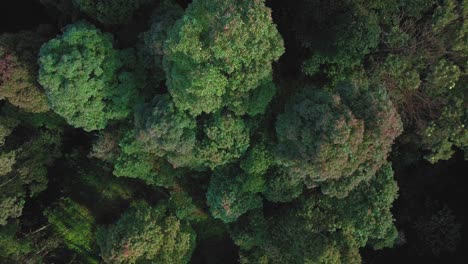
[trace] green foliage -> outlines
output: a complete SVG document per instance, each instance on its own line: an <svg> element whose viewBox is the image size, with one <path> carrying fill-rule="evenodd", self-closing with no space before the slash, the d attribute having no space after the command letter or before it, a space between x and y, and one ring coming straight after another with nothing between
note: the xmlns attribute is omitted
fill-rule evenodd
<svg viewBox="0 0 468 264"><path fill-rule="evenodd" d="M211 213L214 217L222 220L223 222L228 223L235 221L239 216L252 209L262 207L262 198L258 195L264 188L264 179L259 175L251 175L240 172L236 167L225 168L227 169L218 170L212 175L206 196L207 198L207 203L210 208Z"/></svg>
<svg viewBox="0 0 468 264"><path fill-rule="evenodd" d="M98 263L97 255L95 251L94 238L95 233L94 226L94 219L88 210L84 206L80 205L68 198L61 201L58 206L45 212L45 216L47 217L49 223L53 229L63 240L66 247L77 254L79 258L88 263Z"/></svg>
<svg viewBox="0 0 468 264"><path fill-rule="evenodd" d="M16 237L16 233L18 228L18 223L12 223L5 226L0 226L0 258L4 261L8 261L13 262L20 261L21 258L31 252L33 249L30 243L20 240Z"/></svg>
<svg viewBox="0 0 468 264"><path fill-rule="evenodd" d="M18 120L15 119L10 117L6 117L2 115L0 117L0 147L4 145L5 143L6 138L12 133L14 129L18 124L19 123Z"/></svg>
<svg viewBox="0 0 468 264"><path fill-rule="evenodd" d="M134 205L127 211L122 216L117 223L106 228L101 228L98 232L98 244L101 250L101 255L106 263L188 263L194 248L196 235L188 223L179 220L175 216L168 212L167 205L162 203L152 207L144 202L139 202Z"/></svg>
<svg viewBox="0 0 468 264"><path fill-rule="evenodd" d="M270 10L265 6L264 1L218 1L196 0L186 10L183 17L177 21L170 31L164 47L164 67L167 78L167 85L177 107L195 116L205 113L212 113L226 106L237 114L245 114L254 115L263 111L274 93L274 87L271 83L272 68L271 63L279 58L284 51L282 39L272 21Z"/></svg>
<svg viewBox="0 0 468 264"><path fill-rule="evenodd" d="M5 146L6 150L0 149L1 170L0 179L0 205L1 209L0 220L0 225L6 225L7 219L19 217L21 214L27 197L35 196L46 189L48 180L47 175L47 166L51 165L54 159L60 156L60 135L55 133L47 132L43 132L36 135L24 142L16 142L16 138L12 135L12 143ZM14 143L19 144L16 146L9 146Z"/></svg>
<svg viewBox="0 0 468 264"><path fill-rule="evenodd" d="M393 172L389 165L385 165L369 183L364 183L351 192L347 199L339 199L317 194L301 197L298 203L290 207L280 207L270 216L264 216L254 211L241 219L230 229L235 243L241 247L241 263L360 263L359 248L366 245L391 246L395 238L393 219L390 210L398 189L393 178ZM384 240L389 244L381 244Z"/></svg>
<svg viewBox="0 0 468 264"><path fill-rule="evenodd" d="M109 120L123 119L129 114L132 101L133 101L139 84L136 75L123 64L127 59L128 53L117 51L112 46L112 38L110 34L102 32L93 26L84 22L80 22L66 27L63 34L43 45L40 51L39 64L40 64L39 81L44 87L52 109L67 120L73 126L83 128L88 131L104 128Z"/></svg>
<svg viewBox="0 0 468 264"><path fill-rule="evenodd" d="M317 73L321 70L329 77L333 80L344 80L353 69L360 66L364 57L376 48L379 42L380 28L377 14L368 7L367 1L348 1L344 0L329 2L330 1L306 0L297 6L294 25L301 44L312 52L312 57L304 61L303 70L307 75L313 75Z"/></svg>
<svg viewBox="0 0 468 264"><path fill-rule="evenodd" d="M175 108L171 99L168 95L158 96L153 99L151 103L142 107L136 114L136 126L139 131L137 136L138 140L142 142L147 151L159 157L167 156L168 161L175 167L184 166L183 160L178 160L180 156L190 155L195 144L196 123L194 119L187 114Z"/></svg>
<svg viewBox="0 0 468 264"><path fill-rule="evenodd" d="M289 176L304 182L309 189L318 185L322 187L322 192L334 196L343 197L362 181L370 178L385 162L393 141L401 132L401 122L398 115L386 95L380 88L370 87L357 87L353 84L344 83L336 87L338 94L334 95L328 92L311 88L303 89L294 96L287 105L284 113L280 114L277 119L276 128L278 143L276 154L281 165L288 169Z"/></svg>
<svg viewBox="0 0 468 264"><path fill-rule="evenodd" d="M119 177L127 177L140 179L149 184L153 184L159 186L170 186L174 184L175 178L180 174L172 168L173 167L164 160L153 156L144 150L145 148L141 142L136 140L134 131L127 131L119 142L120 152L115 162L113 174Z"/></svg>
<svg viewBox="0 0 468 264"><path fill-rule="evenodd" d="M1 212L0 215L0 225L6 225L9 218L16 218L20 216L21 216L23 208L25 203L24 199L16 197L9 197L3 198L3 196L0 205Z"/></svg>
<svg viewBox="0 0 468 264"><path fill-rule="evenodd" d="M174 211L176 216L181 220L187 220L197 222L203 221L207 220L207 216L194 202L191 196L186 192L181 189L180 190L176 187L174 191L171 192L171 195L169 200L169 204L171 211Z"/></svg>
<svg viewBox="0 0 468 264"><path fill-rule="evenodd" d="M277 167L270 171L265 177L266 184L265 189L263 193L264 197L269 201L276 202L289 202L298 197L302 194L304 187L303 179L291 174L283 168Z"/></svg>
<svg viewBox="0 0 468 264"><path fill-rule="evenodd" d="M36 63L37 59L37 54L41 45L46 39L38 33L25 31L14 34L7 33L0 36L0 99L6 99L12 104L28 112L38 113L48 111L47 99L42 89L37 81L37 72L38 68Z"/></svg>
<svg viewBox="0 0 468 264"><path fill-rule="evenodd" d="M382 78L388 88L392 89L391 86L395 86L394 94L399 93L405 93L405 91L412 91L418 89L421 83L421 81L418 70L417 65L413 65L414 61L405 56L389 55L386 59L384 67L382 69Z"/></svg>
<svg viewBox="0 0 468 264"><path fill-rule="evenodd" d="M93 18L104 24L113 25L129 23L131 20L135 11L144 5L150 3L152 0L135 0L131 1L123 0L114 0L110 1L102 0L73 0L73 4L81 11Z"/></svg>
<svg viewBox="0 0 468 264"><path fill-rule="evenodd" d="M467 10L466 1L434 1L399 1L398 5L403 13L396 9L383 10L383 15L389 19L382 20L383 31L381 42L386 51L372 57L375 63L370 69L377 73L379 81L386 87L405 124L406 132L405 136L413 139L411 143L426 153L425 158L432 163L442 159L449 159L452 155L454 146L462 148L467 144L462 125L465 125L465 111L460 107L466 92L466 75L465 66L468 53L466 48L468 28L466 20Z"/></svg>
<svg viewBox="0 0 468 264"><path fill-rule="evenodd" d="M204 167L208 167L212 169L216 167L224 165L234 161L242 156L249 146L250 129L248 125L244 120L229 114L216 114L209 119L203 126L203 139L196 146L194 164L200 164Z"/></svg>
<svg viewBox="0 0 468 264"><path fill-rule="evenodd" d="M417 187L417 180L408 182L406 166L423 157L432 163L451 158L456 151L463 150L468 158L467 108L468 0L312 0L282 1L248 0L134 0L40 0L55 23L50 29L62 28L63 33L51 39L45 26L34 32L3 33L0 37L0 122L0 263L222 263L234 258L240 263L347 263L361 263L360 250L365 247L377 250L391 246L407 233L410 248L420 248L423 254L437 255L454 250L460 241L459 207L452 211L446 207L408 213L421 197L414 197L405 189ZM398 179L403 182L402 202L397 211L400 230L396 229L391 211L398 189L388 157L403 127L391 158L398 169ZM423 196L440 195L439 187L425 192ZM286 38L287 54L278 62L285 50L283 40L279 32ZM433 184L424 177L420 190ZM80 17L91 19L97 26L76 19ZM453 162L436 166L453 168ZM413 178L427 176L409 172ZM415 166L432 166L422 162Z"/></svg>
<svg viewBox="0 0 468 264"><path fill-rule="evenodd" d="M422 133L422 145L424 149L428 150L428 152L424 158L430 162L435 163L440 160L448 160L453 154L455 152L453 147L457 147L466 151L468 148L468 130L465 128L468 127L468 113L464 101L464 94L459 94L458 98L452 98L451 103L444 108L439 118L431 122Z"/></svg>
<svg viewBox="0 0 468 264"><path fill-rule="evenodd" d="M445 59L441 59L434 67L433 71L430 72L429 78L429 85L423 88L427 89L426 93L431 96L446 96L450 90L454 89L461 75L461 71L459 67L455 64Z"/></svg>
<svg viewBox="0 0 468 264"><path fill-rule="evenodd" d="M150 27L148 31L144 32L140 35L140 42L138 48L138 54L141 61L147 72L147 75L150 80L151 87L147 88L154 93L155 87L159 85L160 82L166 79L163 67L164 43L168 35L170 29L183 14L183 9L173 1L169 0L164 0L156 9L150 20Z"/></svg>
<svg viewBox="0 0 468 264"><path fill-rule="evenodd" d="M4 153L0 153L0 176L4 176L11 172L13 169L13 165L15 164L16 160L16 153L15 151L11 151L11 152Z"/></svg>

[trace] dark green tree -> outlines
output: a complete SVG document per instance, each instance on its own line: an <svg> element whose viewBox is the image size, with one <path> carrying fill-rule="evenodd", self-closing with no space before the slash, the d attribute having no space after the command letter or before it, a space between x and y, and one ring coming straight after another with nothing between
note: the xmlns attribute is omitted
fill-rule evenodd
<svg viewBox="0 0 468 264"><path fill-rule="evenodd" d="M238 217L249 210L262 207L262 197L258 194L264 190L264 180L261 174L247 174L235 167L229 167L224 169L218 170L212 175L206 195L207 199L207 203L210 208L211 213L213 217L221 219L223 222L227 223L235 221Z"/></svg>
<svg viewBox="0 0 468 264"><path fill-rule="evenodd" d="M345 199L334 198L316 193L311 193L301 197L298 202L290 206L279 207L268 215L262 215L261 211L253 211L242 217L229 228L235 243L240 246L241 263L360 263L359 248L368 245L378 248L392 245L397 235L390 209L397 195L398 188L393 178L393 171L389 165L385 165L372 180L359 186Z"/></svg>
<svg viewBox="0 0 468 264"><path fill-rule="evenodd" d="M105 161L113 166L113 174L118 177L136 178L144 181L148 184L152 185L168 187L175 184L182 171L174 169L172 165L165 160L147 151L145 145L141 142L137 140L134 130L124 126L125 127L114 127L102 131L97 139L93 144L93 148L89 156Z"/></svg>
<svg viewBox="0 0 468 264"><path fill-rule="evenodd" d="M18 217L22 214L23 207L27 198L36 196L41 192L46 189L48 181L47 172L47 166L51 165L53 161L61 155L60 151L61 139L60 134L51 132L40 132L27 139L16 138L15 135L10 135L11 140L11 144L6 144L0 151L0 159L2 162L0 166L0 204L1 208L0 219L0 225L6 225L8 219Z"/></svg>
<svg viewBox="0 0 468 264"><path fill-rule="evenodd" d="M157 88L161 82L166 79L163 66L164 49L164 43L167 38L170 29L178 19L182 17L184 11L181 6L180 6L171 0L164 0L156 8L150 20L150 27L148 31L144 32L140 35L140 40L137 46L140 59L143 66L146 70L148 80L148 89L154 97L155 88Z"/></svg>
<svg viewBox="0 0 468 264"><path fill-rule="evenodd" d="M452 0L436 1L399 1L395 7L382 9L382 25L383 33L380 41L384 52L371 56L372 66L370 72L379 82L383 83L400 114L405 125L406 133L401 137L401 142L413 145L422 152L427 160L432 163L450 158L454 152L454 147L465 149L468 144L468 136L465 127L467 123L465 107L466 86L467 74L465 69L468 53L466 48L468 34L466 17L467 13L466 1L456 1Z"/></svg>
<svg viewBox="0 0 468 264"><path fill-rule="evenodd" d="M293 5L293 9L290 14L294 16L293 21L294 30L301 45L309 50L312 55L304 61L303 70L307 75L313 75L319 73L324 74L334 81L346 79L355 69L360 67L363 61L364 57L376 48L379 42L380 29L378 17L375 11L370 8L372 4L367 1L360 1L340 0L336 1L316 0L301 0L297 5Z"/></svg>
<svg viewBox="0 0 468 264"><path fill-rule="evenodd" d="M74 5L81 11L93 18L104 24L109 25L113 25L129 23L131 20L135 11L146 4L151 3L151 0L133 0L135 1L119 0L108 1L106 0L72 0Z"/></svg>

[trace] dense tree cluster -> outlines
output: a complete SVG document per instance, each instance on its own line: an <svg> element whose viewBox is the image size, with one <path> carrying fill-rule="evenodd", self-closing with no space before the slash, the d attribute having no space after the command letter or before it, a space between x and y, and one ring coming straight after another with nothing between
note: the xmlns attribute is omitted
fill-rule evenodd
<svg viewBox="0 0 468 264"><path fill-rule="evenodd" d="M123 215L115 225L98 231L98 238L97 242L100 246L103 259L107 262L112 263L142 263L146 262L157 263L187 263L195 245L195 234L193 230L187 222L182 222L175 216L167 213L167 205L163 204L159 204L152 208L147 204L143 202L136 204Z"/></svg>
<svg viewBox="0 0 468 264"><path fill-rule="evenodd" d="M393 172L389 165L384 165L375 178L368 183L360 185L345 199L340 199L328 197L321 194L311 193L302 197L291 207L281 207L267 215L259 211L252 211L230 227L230 231L235 242L241 249L241 263L360 263L358 248L367 245L380 248L392 245L397 233L390 210L398 189L396 183L393 179Z"/></svg>
<svg viewBox="0 0 468 264"><path fill-rule="evenodd" d="M454 252L461 239L461 224L456 213L447 206L437 206L418 216L412 224L397 225L391 210L406 170L412 167L433 165L463 151L468 158L467 64L468 52L468 0L299 0L295 1L235 0L135 0L40 0L47 14L56 25L41 25L35 30L0 34L0 263L298 263L361 263L367 251L385 249L405 240L405 231L410 228L409 237L426 254L438 256L443 252ZM404 201L411 200L411 195L404 193Z"/></svg>

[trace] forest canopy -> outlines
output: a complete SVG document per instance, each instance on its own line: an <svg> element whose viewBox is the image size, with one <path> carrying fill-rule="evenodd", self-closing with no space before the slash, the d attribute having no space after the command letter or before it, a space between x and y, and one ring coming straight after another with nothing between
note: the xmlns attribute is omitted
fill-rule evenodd
<svg viewBox="0 0 468 264"><path fill-rule="evenodd" d="M30 0L42 22L32 21L24 29L0 31L0 263L251 263L332 264L367 263L390 247L395 253L403 247L414 263L441 263L432 261L457 256L463 236L460 216L466 215L455 204L423 190L426 185L443 183L460 189L463 184L418 179L418 169L439 172L447 166L466 166L468 157L468 0L302 0L292 1L268 0ZM12 25L22 16L7 22Z"/></svg>

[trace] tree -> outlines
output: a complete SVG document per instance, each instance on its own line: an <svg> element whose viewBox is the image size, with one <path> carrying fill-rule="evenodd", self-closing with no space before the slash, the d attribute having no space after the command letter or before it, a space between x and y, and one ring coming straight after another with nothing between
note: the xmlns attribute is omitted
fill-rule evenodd
<svg viewBox="0 0 468 264"><path fill-rule="evenodd" d="M250 129L249 124L242 119L228 113L229 114L216 114L210 117L203 125L203 136L196 146L193 164L193 168L202 167L207 167L213 169L219 166L225 165L234 161L242 156L249 146L250 136Z"/></svg>
<svg viewBox="0 0 468 264"><path fill-rule="evenodd" d="M375 49L379 42L380 29L379 24L378 17L375 11L370 8L371 4L367 1L358 1L340 0L331 2L322 0L301 0L290 13L294 15L293 22L294 30L302 46L310 50L312 56L304 61L303 68L304 73L308 75L314 75L318 73L323 73L333 81L345 80L355 69L360 67L365 56Z"/></svg>
<svg viewBox="0 0 468 264"><path fill-rule="evenodd" d="M275 88L272 82L272 68L271 63L279 58L284 51L282 39L272 21L270 10L265 6L264 1L219 1L197 0L192 2L185 12L184 16L176 22L169 32L164 48L164 68L167 79L166 83L177 108L188 111L191 115L196 116L202 113L212 113L226 107L237 114L246 114L253 115L263 112L274 94Z"/></svg>
<svg viewBox="0 0 468 264"><path fill-rule="evenodd" d="M406 132L400 142L407 142L423 152L425 159L432 163L450 158L454 152L453 147L465 149L468 144L467 136L464 127L466 123L466 112L462 106L466 92L466 74L464 70L468 54L466 49L467 39L466 1L456 1L452 0L436 1L399 1L395 7L382 10L382 27L383 33L380 41L384 51L370 57L373 66L369 69L372 75L378 76L379 82L383 83L400 114L404 123Z"/></svg>
<svg viewBox="0 0 468 264"><path fill-rule="evenodd" d="M0 226L0 257L4 260L8 260L15 261L19 259L23 255L29 253L31 247L27 244L23 244L17 240L15 236L16 232L17 224L13 224L5 226Z"/></svg>
<svg viewBox="0 0 468 264"><path fill-rule="evenodd" d="M393 178L393 172L390 165L385 165L379 171L376 176L367 183L363 183L350 193L347 199L340 199L327 196L317 193L309 193L301 197L297 202L290 206L281 206L272 211L267 215L262 215L261 211L253 211L242 217L229 228L234 241L241 249L241 263L360 263L359 248L368 245L378 248L392 245L397 235L390 209L397 196L397 186Z"/></svg>
<svg viewBox="0 0 468 264"><path fill-rule="evenodd" d="M265 175L265 189L263 195L268 201L275 202L289 202L298 197L303 193L304 187L303 179L296 177L288 172L288 170L280 166L276 166Z"/></svg>
<svg viewBox="0 0 468 264"><path fill-rule="evenodd" d="M64 245L70 250L76 253L80 259L89 263L98 263L94 242L95 228L95 220L87 208L79 204L68 198L61 200L57 207L46 210L45 215L54 232L58 234L58 236L62 238Z"/></svg>
<svg viewBox="0 0 468 264"><path fill-rule="evenodd" d="M92 155L114 165L113 174L118 177L126 177L139 179L144 181L148 184L167 187L174 185L177 179L180 175L181 171L174 169L167 161L147 152L143 144L135 138L135 131L124 127L118 131L102 133L98 141L94 144ZM103 142L104 139L108 142Z"/></svg>
<svg viewBox="0 0 468 264"><path fill-rule="evenodd" d="M104 24L111 25L124 24L130 22L135 11L141 7L151 2L151 0L133 0L135 1L117 0L110 1L102 0L73 0L73 4L81 11L93 18Z"/></svg>
<svg viewBox="0 0 468 264"><path fill-rule="evenodd" d="M110 34L103 33L92 25L85 22L79 22L65 27L64 34L46 43L41 47L39 61L40 66L39 75L39 81L45 89L51 108L57 113L66 119L73 126L83 128L87 131L95 130L104 128L109 120L116 120L125 118L129 113L139 85L139 78L124 63L129 60L130 53L116 50L112 47L112 38Z"/></svg>
<svg viewBox="0 0 468 264"><path fill-rule="evenodd" d="M350 82L341 84L334 88L337 94L333 94L327 91L309 87L300 91L294 95L286 106L285 111L279 115L276 124L276 131L278 139L276 154L280 164L286 168L290 176L304 182L308 188L320 186L323 193L339 197L344 197L361 182L370 178L385 163L393 141L401 132L401 122L396 111L383 90L378 87L370 86L357 87L357 85Z"/></svg>
<svg viewBox="0 0 468 264"><path fill-rule="evenodd" d="M191 155L196 142L195 133L196 135L196 123L194 119L184 112L176 109L169 95L157 95L150 104L146 104L137 111L135 115L135 123L138 130L137 135L138 140L143 143L143 147L149 152L159 157L167 157L168 161L175 167L184 166L183 162L178 158L181 156Z"/></svg>
<svg viewBox="0 0 468 264"><path fill-rule="evenodd" d="M14 138L15 135L11 135L12 139L12 144L17 144L11 151L0 150L0 159L2 161L0 177L1 181L0 186L0 207L1 205L0 225L5 225L8 218L15 218L21 216L26 198L36 196L41 192L46 189L48 180L47 175L47 167L57 158L61 155L60 148L61 139L59 133L45 132L37 134L23 142L20 142L25 139ZM11 148L11 145L6 145L5 149Z"/></svg>
<svg viewBox="0 0 468 264"><path fill-rule="evenodd" d="M212 175L206 195L207 199L207 203L213 216L220 219L226 223L234 222L241 215L249 210L262 207L262 197L258 194L264 190L264 180L261 175L250 175L244 173L235 167L227 167L229 168L218 170Z"/></svg>
<svg viewBox="0 0 468 264"><path fill-rule="evenodd" d="M19 121L18 120L14 118L8 117L1 115L0 118L0 147L4 145L5 143L6 138L12 133L14 129L19 123Z"/></svg>
<svg viewBox="0 0 468 264"><path fill-rule="evenodd" d="M37 54L42 43L46 40L44 36L39 33L23 31L15 34L6 33L0 36L0 99L6 99L12 104L20 108L25 111L34 113L45 112L49 110L46 97L42 88L37 81L37 74L38 68L36 63L37 59Z"/></svg>
<svg viewBox="0 0 468 264"><path fill-rule="evenodd" d="M128 209L116 223L106 228L102 228L98 230L98 244L101 250L101 255L106 263L188 263L189 260L195 246L195 233L188 223L180 220L168 211L166 203L161 203L153 207L144 202L138 202Z"/></svg>
<svg viewBox="0 0 468 264"><path fill-rule="evenodd" d="M178 19L182 17L184 10L172 0L164 0L157 7L151 17L149 30L140 34L140 40L137 45L139 58L147 72L147 76L150 80L147 84L152 86L147 88L154 94L155 87L159 86L160 82L166 79L163 66L164 49L164 43L168 35L170 29Z"/></svg>

